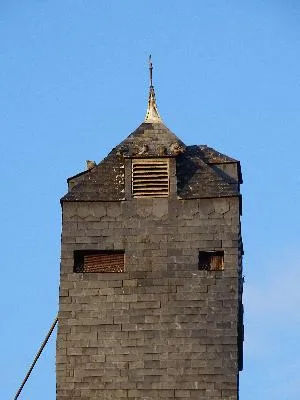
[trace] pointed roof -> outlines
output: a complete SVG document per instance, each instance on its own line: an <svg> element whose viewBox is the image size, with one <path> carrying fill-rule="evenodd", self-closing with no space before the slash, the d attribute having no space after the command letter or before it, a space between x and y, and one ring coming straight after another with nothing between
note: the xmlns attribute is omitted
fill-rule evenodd
<svg viewBox="0 0 300 400"><path fill-rule="evenodd" d="M153 157L176 156L180 153L183 152L186 147L184 143L161 122L152 123L148 122L144 122L122 142L115 148L112 150L126 157L133 157L137 158L142 157Z"/></svg>
<svg viewBox="0 0 300 400"><path fill-rule="evenodd" d="M125 200L125 158L176 157L177 193L180 199L224 197L239 195L239 185L242 181L240 171L236 177L231 176L217 165L236 164L239 172L239 162L207 146L187 146L172 132L165 126L158 112L152 78L153 65L149 56L150 86L146 116L142 124L108 154L106 158L91 168L68 179L69 191L60 201L116 201Z"/></svg>
<svg viewBox="0 0 300 400"><path fill-rule="evenodd" d="M186 146L167 126L165 126L160 116L156 102L155 93L153 83L153 66L150 54L149 61L149 79L150 83L147 109L145 118L142 124L112 151L117 150L117 152L125 157L153 157L176 156L181 152L183 152Z"/></svg>

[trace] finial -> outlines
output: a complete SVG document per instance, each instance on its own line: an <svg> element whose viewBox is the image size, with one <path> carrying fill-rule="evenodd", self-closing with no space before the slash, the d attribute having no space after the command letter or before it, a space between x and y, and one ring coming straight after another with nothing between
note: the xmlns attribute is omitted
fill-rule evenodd
<svg viewBox="0 0 300 400"><path fill-rule="evenodd" d="M162 123L162 120L159 114L158 109L156 104L155 93L153 83L153 67L151 55L150 53L149 58L149 67L150 85L149 92L148 105L146 115L144 122L145 123Z"/></svg>
<svg viewBox="0 0 300 400"><path fill-rule="evenodd" d="M153 87L153 65L151 59L151 53L149 56L149 65L150 81L150 87Z"/></svg>

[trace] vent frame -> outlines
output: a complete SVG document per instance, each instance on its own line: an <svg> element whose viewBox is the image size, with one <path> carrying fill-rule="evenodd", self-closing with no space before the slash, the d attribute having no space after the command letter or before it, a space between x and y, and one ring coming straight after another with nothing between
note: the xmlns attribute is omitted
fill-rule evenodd
<svg viewBox="0 0 300 400"><path fill-rule="evenodd" d="M134 198L149 197L169 197L170 191L170 165L169 158L138 158L132 159L131 174L131 193Z"/></svg>

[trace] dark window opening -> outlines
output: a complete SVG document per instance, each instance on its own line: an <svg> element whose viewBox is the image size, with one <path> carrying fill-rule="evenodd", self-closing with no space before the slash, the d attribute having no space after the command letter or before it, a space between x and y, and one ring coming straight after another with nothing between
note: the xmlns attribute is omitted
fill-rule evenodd
<svg viewBox="0 0 300 400"><path fill-rule="evenodd" d="M103 273L120 272L124 272L124 264L125 255L124 251L117 251L85 250L74 251L74 272L83 273Z"/></svg>
<svg viewBox="0 0 300 400"><path fill-rule="evenodd" d="M200 270L215 271L219 271L224 269L224 251L199 251L199 256L198 269Z"/></svg>

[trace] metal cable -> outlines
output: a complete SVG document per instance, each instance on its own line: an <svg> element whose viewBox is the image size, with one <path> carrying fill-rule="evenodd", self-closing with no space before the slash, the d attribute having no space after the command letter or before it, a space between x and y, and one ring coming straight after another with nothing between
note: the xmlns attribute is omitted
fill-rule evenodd
<svg viewBox="0 0 300 400"><path fill-rule="evenodd" d="M30 367L30 368L25 377L14 398L14 400L16 400L19 396L30 375L37 361L40 356L50 337L58 321L58 317L56 317L48 332L48 333L43 342Z"/></svg>

